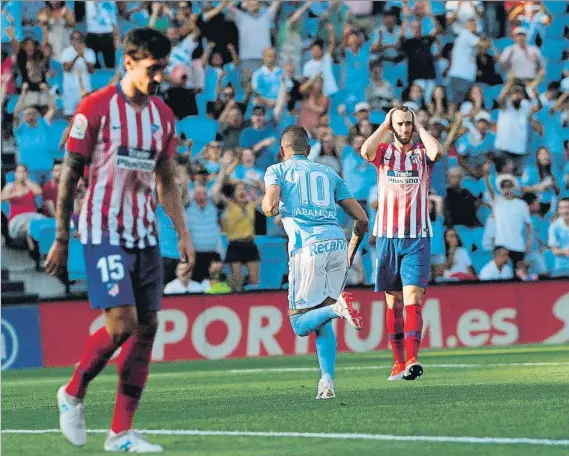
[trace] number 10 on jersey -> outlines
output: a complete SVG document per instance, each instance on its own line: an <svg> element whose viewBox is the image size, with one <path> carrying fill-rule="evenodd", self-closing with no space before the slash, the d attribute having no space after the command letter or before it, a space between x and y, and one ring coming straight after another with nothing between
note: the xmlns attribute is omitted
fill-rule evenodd
<svg viewBox="0 0 569 456"><path fill-rule="evenodd" d="M310 204L317 207L329 207L331 203L330 181L328 176L322 172L318 171L304 172L306 171L297 171L297 178L300 185L300 199L301 205L308 205Z"/></svg>

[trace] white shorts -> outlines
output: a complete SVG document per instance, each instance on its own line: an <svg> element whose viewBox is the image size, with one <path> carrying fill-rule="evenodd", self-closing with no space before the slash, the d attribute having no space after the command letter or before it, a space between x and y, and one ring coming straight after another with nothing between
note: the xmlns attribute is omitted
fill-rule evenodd
<svg viewBox="0 0 569 456"><path fill-rule="evenodd" d="M292 252L289 261L289 309L302 309L311 308L321 304L328 297L335 299L339 297L344 287L348 268L347 243L346 239L335 239L314 243Z"/></svg>

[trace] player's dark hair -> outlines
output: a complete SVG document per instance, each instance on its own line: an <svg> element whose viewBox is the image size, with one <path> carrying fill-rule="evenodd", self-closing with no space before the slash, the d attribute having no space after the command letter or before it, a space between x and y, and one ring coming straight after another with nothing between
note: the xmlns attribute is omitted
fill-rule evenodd
<svg viewBox="0 0 569 456"><path fill-rule="evenodd" d="M54 159L53 162L53 167L58 166L56 165L61 165L63 164L63 160L61 159Z"/></svg>
<svg viewBox="0 0 569 456"><path fill-rule="evenodd" d="M306 130L302 127L297 125L293 125L286 128L283 133L281 137L281 145L283 146L290 147L293 151L295 155L298 154L307 155L310 149L309 139Z"/></svg>
<svg viewBox="0 0 569 456"><path fill-rule="evenodd" d="M559 206L559 203L564 202L569 203L569 197L564 197L560 199L558 203Z"/></svg>
<svg viewBox="0 0 569 456"><path fill-rule="evenodd" d="M148 58L162 59L167 57L170 53L171 49L171 42L165 35L160 32L150 28L149 27L132 29L126 34L123 45L123 49L124 55L128 55L136 61L142 60Z"/></svg>

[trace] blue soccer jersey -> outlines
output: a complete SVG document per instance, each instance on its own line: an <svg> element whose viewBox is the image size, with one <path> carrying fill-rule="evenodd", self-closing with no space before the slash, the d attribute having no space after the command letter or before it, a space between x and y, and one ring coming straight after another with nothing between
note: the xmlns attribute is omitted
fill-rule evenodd
<svg viewBox="0 0 569 456"><path fill-rule="evenodd" d="M279 185L281 189L281 198L279 209L282 219L284 228L289 238L289 251L293 251L315 242L332 239L345 239L345 234L338 220L337 208L336 204L341 201L353 197L343 180L331 167L313 162L303 155L295 155L286 161L270 166L267 170L264 178L266 187L273 185Z"/></svg>

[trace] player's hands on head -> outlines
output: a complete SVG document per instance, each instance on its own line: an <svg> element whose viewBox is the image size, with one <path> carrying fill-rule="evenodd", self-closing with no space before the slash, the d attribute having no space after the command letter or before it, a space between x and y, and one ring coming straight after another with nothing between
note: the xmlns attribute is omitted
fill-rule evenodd
<svg viewBox="0 0 569 456"><path fill-rule="evenodd" d="M414 130L417 133L419 133L419 130L423 127L419 121L418 118L417 114L412 110L410 110L411 114L412 114Z"/></svg>
<svg viewBox="0 0 569 456"><path fill-rule="evenodd" d="M393 112L398 108L392 108L387 114L384 121L383 122L382 126L386 126L389 128L391 128L392 120L392 116Z"/></svg>
<svg viewBox="0 0 569 456"><path fill-rule="evenodd" d="M68 243L61 240L56 239L53 243L49 251L45 264L45 271L49 274L57 277L62 275L66 271L67 267L68 255Z"/></svg>

